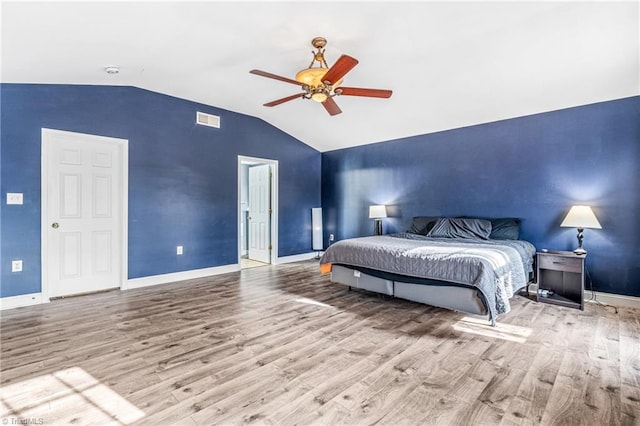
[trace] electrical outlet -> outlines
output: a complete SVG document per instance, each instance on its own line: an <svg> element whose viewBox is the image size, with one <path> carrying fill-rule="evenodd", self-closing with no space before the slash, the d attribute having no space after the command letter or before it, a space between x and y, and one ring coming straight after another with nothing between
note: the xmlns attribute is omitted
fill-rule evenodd
<svg viewBox="0 0 640 426"><path fill-rule="evenodd" d="M23 264L22 260L13 260L12 263L12 272L21 272L23 269Z"/></svg>
<svg viewBox="0 0 640 426"><path fill-rule="evenodd" d="M176 253L178 255L183 255L183 246L177 246Z"/></svg>
<svg viewBox="0 0 640 426"><path fill-rule="evenodd" d="M329 237L329 241L334 241L334 234L330 234Z"/></svg>
<svg viewBox="0 0 640 426"><path fill-rule="evenodd" d="M7 193L7 205L22 205L23 203L23 194L21 193Z"/></svg>

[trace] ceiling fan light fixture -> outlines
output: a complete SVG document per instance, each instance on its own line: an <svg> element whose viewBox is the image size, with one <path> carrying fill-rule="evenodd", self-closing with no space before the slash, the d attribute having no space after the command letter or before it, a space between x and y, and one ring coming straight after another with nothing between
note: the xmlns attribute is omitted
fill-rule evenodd
<svg viewBox="0 0 640 426"><path fill-rule="evenodd" d="M324 92L326 91L316 91L311 95L311 99L317 102L321 103L325 101L328 97L327 93Z"/></svg>
<svg viewBox="0 0 640 426"><path fill-rule="evenodd" d="M323 77L327 72L329 68L320 67L315 68L307 68L297 73L295 77L295 80L310 87L319 87L323 82ZM338 82L332 85L334 87L338 86L343 82L342 78Z"/></svg>
<svg viewBox="0 0 640 426"><path fill-rule="evenodd" d="M307 85L311 87L316 87L322 83L322 78L328 70L327 68L309 68L302 70L295 75L295 80L299 82Z"/></svg>

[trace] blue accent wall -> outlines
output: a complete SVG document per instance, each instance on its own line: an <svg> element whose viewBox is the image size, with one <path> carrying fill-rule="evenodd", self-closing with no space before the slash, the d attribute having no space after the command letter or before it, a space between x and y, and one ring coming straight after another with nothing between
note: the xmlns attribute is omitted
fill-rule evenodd
<svg viewBox="0 0 640 426"><path fill-rule="evenodd" d="M373 203L390 205L390 217L384 220L385 233L406 231L413 216L443 216L518 217L523 220L521 238L531 241L539 249L573 250L577 246L576 229L559 227L572 204L590 204L604 229L586 229L584 244L589 253L587 263L595 290L640 297L640 96L617 100L352 148L322 153L322 202L325 224L325 240L331 232L339 239L373 234L373 223L368 218L368 206Z"/></svg>
<svg viewBox="0 0 640 426"><path fill-rule="evenodd" d="M237 263L237 221L237 155L274 159L279 161L279 257L311 252L311 209L320 205L321 153L263 121L256 118L132 87L1 84L1 166L0 185L2 196L0 297L40 292L41 281L41 224L41 128L47 128L129 139L129 278L133 278ZM194 124L196 111L220 115L221 130ZM6 192L24 192L24 206L6 206ZM11 274L11 259L23 259L25 271ZM175 256L176 245L185 246L184 256Z"/></svg>

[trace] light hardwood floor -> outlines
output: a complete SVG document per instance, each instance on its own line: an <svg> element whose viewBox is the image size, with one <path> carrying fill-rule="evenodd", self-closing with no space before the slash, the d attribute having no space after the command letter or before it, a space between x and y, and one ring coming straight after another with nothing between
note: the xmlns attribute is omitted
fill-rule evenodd
<svg viewBox="0 0 640 426"><path fill-rule="evenodd" d="M495 329L485 319L360 291L350 291L319 274L316 261L259 268L131 291L115 291L58 300L49 304L4 311L1 320L1 415L8 425L29 418L33 424L293 424L488 425L544 424L609 425L640 425L640 311L620 307L618 315L613 309L590 304L582 311L536 303L518 295L512 301L512 312L500 317Z"/></svg>

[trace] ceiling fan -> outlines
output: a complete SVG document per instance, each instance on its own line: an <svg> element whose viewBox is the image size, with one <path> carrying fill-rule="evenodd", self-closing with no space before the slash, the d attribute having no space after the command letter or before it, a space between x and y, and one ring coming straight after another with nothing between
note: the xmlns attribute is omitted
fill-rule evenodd
<svg viewBox="0 0 640 426"><path fill-rule="evenodd" d="M358 60L347 55L342 55L330 69L324 57L324 53L327 40L322 37L316 37L310 42L317 51L312 53L313 57L309 67L297 73L294 80L256 69L249 71L253 74L301 86L303 92L266 103L263 106L272 107L296 99L311 99L322 104L331 116L341 114L341 110L333 99L336 95L384 98L390 98L392 90L373 89L341 86L343 77L358 64ZM314 63L318 64L314 68Z"/></svg>

